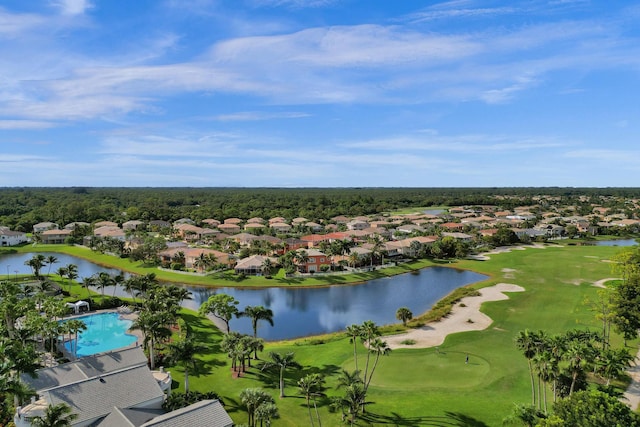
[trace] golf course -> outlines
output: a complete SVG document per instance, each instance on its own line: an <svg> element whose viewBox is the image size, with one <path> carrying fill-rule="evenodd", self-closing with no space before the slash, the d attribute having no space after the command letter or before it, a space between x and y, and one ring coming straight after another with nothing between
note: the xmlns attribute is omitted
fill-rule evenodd
<svg viewBox="0 0 640 427"><path fill-rule="evenodd" d="M531 395L527 361L515 346L514 339L521 329L542 330L552 334L574 329L598 329L600 323L585 301L596 298L596 282L612 277L610 258L621 248L608 246L570 246L550 245L544 248L530 248L492 255L485 261L462 260L452 265L458 268L470 269L489 275L490 279L472 286L480 288L501 283L512 283L522 286L526 291L509 293L509 299L483 304L482 311L494 320L487 330L452 334L437 348L393 350L389 355L381 357L367 396L366 413L358 418L357 425L497 426L513 409L515 404L530 404ZM298 391L297 380L308 373L321 373L326 379L326 395L331 396L341 393L336 387L341 370L354 370L353 347L345 333L292 341L267 343L261 359L270 351L293 352L302 369L289 369L286 373L285 398L278 399L278 375L269 371L261 371L254 366L238 378L233 378L226 354L221 354L218 346L223 335L207 320L185 311L184 318L193 327L199 341L208 344L208 350L201 355L195 372L190 373L191 390L216 391L222 398L229 413L239 425L246 421L246 413L240 403L239 395L242 390L251 387L261 387L275 396L280 418L273 420L273 426L297 426L309 423L306 400ZM327 399L318 398L317 403L322 426L342 425L340 413L330 412ZM171 369L177 384L181 381L180 367ZM611 345L622 346L622 339L613 333ZM365 356L365 348L358 346L361 363ZM636 342L629 342L630 352L635 353ZM626 383L620 382L615 384L624 390Z"/></svg>

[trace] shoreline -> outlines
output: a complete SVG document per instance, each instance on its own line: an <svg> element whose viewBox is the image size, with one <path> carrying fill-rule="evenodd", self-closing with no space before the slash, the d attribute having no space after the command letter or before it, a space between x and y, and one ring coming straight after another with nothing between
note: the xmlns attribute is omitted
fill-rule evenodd
<svg viewBox="0 0 640 427"><path fill-rule="evenodd" d="M518 285L505 283L500 283L493 286L486 287L479 290L480 295L464 297L454 306L449 314L439 321L431 322L421 327L399 334L385 336L384 338L391 349L403 348L425 348L436 347L442 344L448 335L461 332L476 331L487 329L494 321L480 310L483 303L510 299L505 293L514 292L525 292L524 288ZM408 340L413 340L415 344L402 344Z"/></svg>

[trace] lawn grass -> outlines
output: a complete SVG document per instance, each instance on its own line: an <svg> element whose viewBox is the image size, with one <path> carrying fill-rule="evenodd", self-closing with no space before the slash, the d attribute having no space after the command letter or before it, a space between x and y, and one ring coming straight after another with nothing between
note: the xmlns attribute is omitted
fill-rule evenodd
<svg viewBox="0 0 640 427"><path fill-rule="evenodd" d="M601 246L579 246L549 247L542 249L529 248L491 256L489 261L461 261L452 265L490 275L489 279L473 286L477 288L503 282L518 284L527 290L522 293L510 293L510 300L485 303L482 310L495 321L487 330L450 335L439 348L396 350L381 359L369 392L367 414L358 421L358 425L419 425L498 426L515 405L530 402L530 387L527 362L514 346L514 338L520 330L527 328L555 333L575 328L598 328L599 324L584 302L585 298L595 298L597 289L590 284L598 280L612 276L609 260L621 248ZM260 358L266 358L269 351L295 351L296 360L305 368L287 375L286 398L278 399L276 374L253 368L241 378L232 378L228 359L219 352L218 343L222 335L208 320L200 318L192 312L184 311L198 338L209 346L208 354L202 355L199 371L189 377L194 390L214 390L221 395L230 414L236 423L246 423L246 415L239 403L239 392L246 387L263 387L275 397L281 418L274 421L273 426L297 426L309 424L305 400L296 393L295 381L303 374L319 371L327 376L327 395L337 395L341 392L335 389L337 375L343 369L354 369L352 347L348 339L339 333L317 338L268 343ZM323 426L342 426L339 414L329 412L327 404L322 402L319 408ZM176 381L181 381L181 370L175 366L171 370ZM613 338L614 345L621 345L622 341L616 334ZM365 351L360 348L360 368ZM469 363L464 363L468 353Z"/></svg>

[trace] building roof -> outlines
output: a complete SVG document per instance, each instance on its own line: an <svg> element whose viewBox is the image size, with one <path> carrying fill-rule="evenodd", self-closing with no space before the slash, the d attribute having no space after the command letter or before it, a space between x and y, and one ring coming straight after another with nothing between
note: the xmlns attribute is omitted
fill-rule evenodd
<svg viewBox="0 0 640 427"><path fill-rule="evenodd" d="M75 422L80 423L98 419L107 415L116 407L123 407L128 408L148 404L154 401L162 401L164 394L146 365L134 367L106 374L55 388L50 389L41 393L42 397L52 405L63 403L69 406L78 417Z"/></svg>
<svg viewBox="0 0 640 427"><path fill-rule="evenodd" d="M40 391L76 382L81 380L98 376L114 370L119 370L131 367L146 365L147 361L146 357L139 347L131 347L115 351L88 356L79 359L75 361L62 364L53 367L45 368L36 371L37 377L34 378L27 374L21 374L21 380L35 390Z"/></svg>
<svg viewBox="0 0 640 427"><path fill-rule="evenodd" d="M157 417L139 427L230 427L234 425L232 420L218 400L204 400L188 406Z"/></svg>

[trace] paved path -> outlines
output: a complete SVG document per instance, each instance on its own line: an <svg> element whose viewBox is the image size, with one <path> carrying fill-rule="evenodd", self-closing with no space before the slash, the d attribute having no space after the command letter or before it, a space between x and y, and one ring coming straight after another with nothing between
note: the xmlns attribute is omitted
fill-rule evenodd
<svg viewBox="0 0 640 427"><path fill-rule="evenodd" d="M640 359L640 349L636 356L635 360L636 364L627 371L630 376L632 380L627 390L624 394L624 403L629 405L633 411L637 410L640 404L640 365L638 362Z"/></svg>

